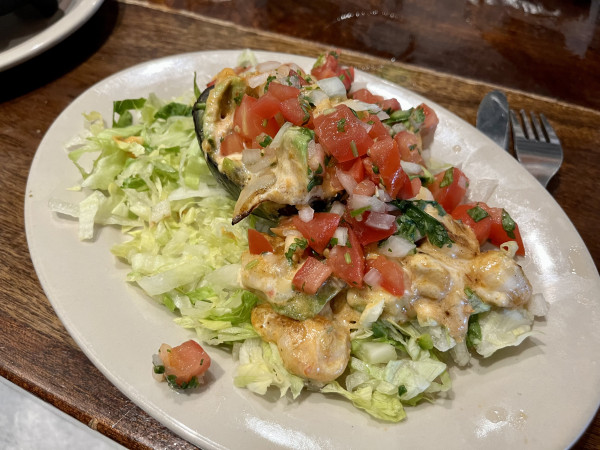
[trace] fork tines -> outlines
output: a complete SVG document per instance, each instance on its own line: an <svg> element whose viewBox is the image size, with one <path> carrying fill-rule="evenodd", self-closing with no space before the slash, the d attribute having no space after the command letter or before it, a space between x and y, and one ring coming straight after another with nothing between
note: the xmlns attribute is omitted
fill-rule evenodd
<svg viewBox="0 0 600 450"><path fill-rule="evenodd" d="M515 153L518 159L528 171L530 171L545 187L553 175L558 171L563 159L563 152L558 138L554 130L543 113L538 116L532 112L528 115L524 110L520 110L519 116L511 109L510 116L512 128Z"/></svg>

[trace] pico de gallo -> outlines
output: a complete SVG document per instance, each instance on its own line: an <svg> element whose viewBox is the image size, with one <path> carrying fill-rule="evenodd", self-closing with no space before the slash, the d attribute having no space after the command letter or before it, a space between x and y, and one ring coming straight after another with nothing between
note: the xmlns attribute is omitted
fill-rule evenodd
<svg viewBox="0 0 600 450"><path fill-rule="evenodd" d="M234 385L262 395L272 388L296 398L305 389L343 397L379 420L398 422L406 417L405 407L436 399L452 388L449 365L467 367L474 358L485 358L504 348L517 345L533 333L534 315L543 315L548 307L533 290L518 261L527 252L518 225L505 208L471 196L468 169L433 160L430 149L439 123L435 110L425 103L411 105L379 94L376 84L359 84L355 69L341 64L339 51L322 54L308 71L294 63L258 62L250 52L243 52L238 63L217 73L203 91L194 83L194 99L167 102L155 96L114 102L113 127L105 127L98 113L86 115L90 125L86 142L69 155L82 174L81 188L92 191L81 203L51 202L53 210L79 217L81 239L93 238L93 224L120 224L131 239L113 246L112 252L132 267L127 279L176 315L176 323L195 332L202 344L228 347L237 364L232 376ZM212 360L201 345L192 340L175 347L163 344L154 359L154 374L176 388L193 388L201 383ZM77 162L82 154L99 152L89 172Z"/></svg>

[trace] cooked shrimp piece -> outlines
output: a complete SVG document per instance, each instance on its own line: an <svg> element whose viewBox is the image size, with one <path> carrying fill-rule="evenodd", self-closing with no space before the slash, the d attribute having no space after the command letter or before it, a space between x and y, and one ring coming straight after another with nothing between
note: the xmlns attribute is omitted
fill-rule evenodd
<svg viewBox="0 0 600 450"><path fill-rule="evenodd" d="M481 254L472 260L471 269L469 276L474 282L472 289L479 295L484 302L506 308L515 308L523 305L531 298L532 288L522 269L515 260L503 251L492 250Z"/></svg>
<svg viewBox="0 0 600 450"><path fill-rule="evenodd" d="M278 346L285 368L297 376L324 383L333 381L343 373L348 363L350 355L350 334L348 329L341 324L321 316L301 321L295 320L277 313L267 304L261 304L252 311L251 321L254 328L265 341L272 342Z"/></svg>

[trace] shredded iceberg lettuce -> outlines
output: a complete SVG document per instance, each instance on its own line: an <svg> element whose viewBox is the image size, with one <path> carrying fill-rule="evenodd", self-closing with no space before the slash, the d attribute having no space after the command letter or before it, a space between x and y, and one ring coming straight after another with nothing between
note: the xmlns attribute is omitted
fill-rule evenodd
<svg viewBox="0 0 600 450"><path fill-rule="evenodd" d="M77 203L52 198L49 205L53 211L78 218L80 240L93 239L95 224L120 226L127 239L113 246L111 252L130 266L127 281L137 284L145 293L176 314L175 322L183 327L195 330L199 339L212 345L228 345L239 358L233 384L264 395L271 386L279 389L282 397L289 392L295 399L305 387L305 380L285 370L277 345L262 341L251 325L250 313L259 300L254 294L243 289L238 280L241 256L248 246L247 233L252 217L232 226L234 202L216 182L205 162L198 144L191 115L193 97L166 102L152 94L147 98L115 101L111 127L107 127L99 113L93 112L84 116L87 121L85 135L74 138L68 156L81 173L81 183L73 189L87 194ZM420 324L416 320L401 324L381 319L384 306L383 300L366 306L353 333L351 359L345 374L337 380L320 387L320 392L340 395L376 418L397 423L406 417L404 406L433 400L434 394L450 390L451 382L447 367L438 356L447 353L461 366L469 363L472 348L485 357L506 346L517 345L531 333L533 314L525 310L496 310L476 300L466 342L456 342L445 328L435 323ZM252 55L243 56L244 63L253 64Z"/></svg>

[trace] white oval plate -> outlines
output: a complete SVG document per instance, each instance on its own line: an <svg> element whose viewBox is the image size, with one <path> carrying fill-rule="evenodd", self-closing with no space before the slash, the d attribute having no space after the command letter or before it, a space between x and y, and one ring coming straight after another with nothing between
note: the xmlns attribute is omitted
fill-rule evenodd
<svg viewBox="0 0 600 450"><path fill-rule="evenodd" d="M0 71L7 69L25 61L41 53L64 39L76 30L92 16L104 0L59 0L59 11L49 18L29 19L25 20L14 12L4 16L0 16L0 25L2 29L2 38L4 47L0 53Z"/></svg>
<svg viewBox="0 0 600 450"><path fill-rule="evenodd" d="M536 321L537 337L530 338L518 348L501 351L497 356L464 370L450 369L454 383L451 397L408 409L408 420L397 424L379 422L340 398L314 393L302 395L298 402L271 396L262 397L232 385L233 362L227 351L209 347L213 362L209 382L195 393L179 394L151 377L151 358L162 342L176 344L195 336L174 324L170 312L124 281L128 268L114 258L108 249L124 237L114 228L97 229L95 242L78 242L76 223L53 215L48 208L49 197L66 198L66 189L78 182L79 173L67 158L63 145L83 128L82 113L97 110L110 119L113 100L146 96L152 92L167 99L192 90L194 71L201 86L223 67L235 65L240 51L214 51L179 55L153 61L120 72L95 85L80 96L58 117L40 144L29 174L25 206L26 232L34 266L48 298L68 331L101 372L137 405L185 439L204 448L398 448L432 448L442 445L445 449L565 448L575 441L593 417L600 400L600 368L598 361L600 338L600 278L592 260L575 228L552 197L514 159L466 122L429 100L440 119L432 154L454 164L461 163L476 191L483 187L476 180L496 179L500 182L487 203L504 206L520 225L528 257L522 262L536 292L542 292L551 306L547 319ZM359 71L356 82L365 82L374 93L398 97L403 107L416 105L426 100L412 92ZM308 70L315 60L303 57L256 51L259 60L294 61Z"/></svg>

